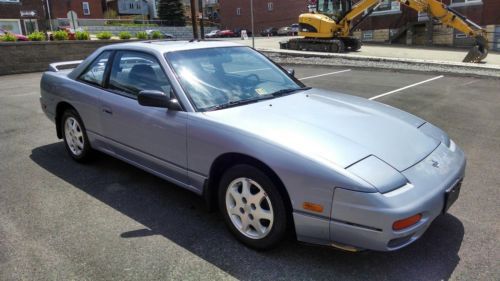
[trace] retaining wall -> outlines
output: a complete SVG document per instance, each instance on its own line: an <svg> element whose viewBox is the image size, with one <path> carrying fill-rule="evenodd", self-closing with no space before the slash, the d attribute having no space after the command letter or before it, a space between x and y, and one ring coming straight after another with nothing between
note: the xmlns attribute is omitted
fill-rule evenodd
<svg viewBox="0 0 500 281"><path fill-rule="evenodd" d="M98 48L110 44L133 41L135 40L91 40L87 41L62 41L40 42L0 42L0 75L24 73L34 72L38 72L47 70L50 63L62 61L81 60L85 58Z"/></svg>

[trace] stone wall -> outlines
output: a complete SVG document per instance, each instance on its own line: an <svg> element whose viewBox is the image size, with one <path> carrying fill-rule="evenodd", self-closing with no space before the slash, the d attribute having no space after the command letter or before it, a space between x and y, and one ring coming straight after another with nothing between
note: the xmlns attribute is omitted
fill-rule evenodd
<svg viewBox="0 0 500 281"><path fill-rule="evenodd" d="M0 43L0 75L24 73L44 71L48 69L49 64L55 62L77 60L81 60L85 58L95 50L103 46L110 44L119 43L132 40L93 40L91 41L62 41L40 42L4 42Z"/></svg>

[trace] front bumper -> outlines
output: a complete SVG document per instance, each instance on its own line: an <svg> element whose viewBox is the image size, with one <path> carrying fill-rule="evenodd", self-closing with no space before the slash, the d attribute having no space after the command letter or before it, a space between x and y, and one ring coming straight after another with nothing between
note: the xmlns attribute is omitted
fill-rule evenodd
<svg viewBox="0 0 500 281"><path fill-rule="evenodd" d="M346 249L367 249L381 251L390 251L399 249L408 245L420 238L436 217L443 213L446 191L460 182L464 176L466 161L463 151L451 141L450 148L441 143L429 156L401 173L408 179L409 184L395 190L383 194L379 193L365 193L339 188L335 188L332 206L331 219L313 217L306 214L294 213L294 217L298 239L302 241L335 246L340 246ZM394 222L420 213L423 217L419 222L407 228L397 231L393 230L392 226Z"/></svg>
<svg viewBox="0 0 500 281"><path fill-rule="evenodd" d="M387 193L361 193L339 188L335 189L330 226L330 240L339 243L366 249L385 251L396 250L408 245L421 237L434 219L443 212L445 201L445 195L446 191L458 184L464 177L466 162L463 151L452 142L449 148L442 144L421 162L402 172L410 183L405 186ZM405 229L397 231L393 230L392 226L394 222L420 213L423 217L419 222Z"/></svg>

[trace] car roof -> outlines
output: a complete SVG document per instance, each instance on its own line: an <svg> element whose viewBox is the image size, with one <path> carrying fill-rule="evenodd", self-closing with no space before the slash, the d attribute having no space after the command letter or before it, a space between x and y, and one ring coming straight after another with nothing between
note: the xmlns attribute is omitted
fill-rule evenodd
<svg viewBox="0 0 500 281"><path fill-rule="evenodd" d="M105 49L122 49L126 48L137 49L146 49L153 50L159 52L170 52L186 50L199 49L207 48L228 47L236 47L247 46L241 44L227 41L207 40L197 41L199 40L191 41L186 41L164 40L154 40L150 41L131 42L109 45Z"/></svg>

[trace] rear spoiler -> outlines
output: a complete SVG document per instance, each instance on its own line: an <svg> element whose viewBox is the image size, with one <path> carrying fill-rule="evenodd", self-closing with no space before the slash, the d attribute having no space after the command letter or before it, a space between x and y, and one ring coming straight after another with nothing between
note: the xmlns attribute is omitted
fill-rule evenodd
<svg viewBox="0 0 500 281"><path fill-rule="evenodd" d="M51 71L56 72L60 71L59 67L64 66L74 65L76 66L80 64L83 60L74 60L76 61L72 61L58 62L49 64L49 69L47 70Z"/></svg>

